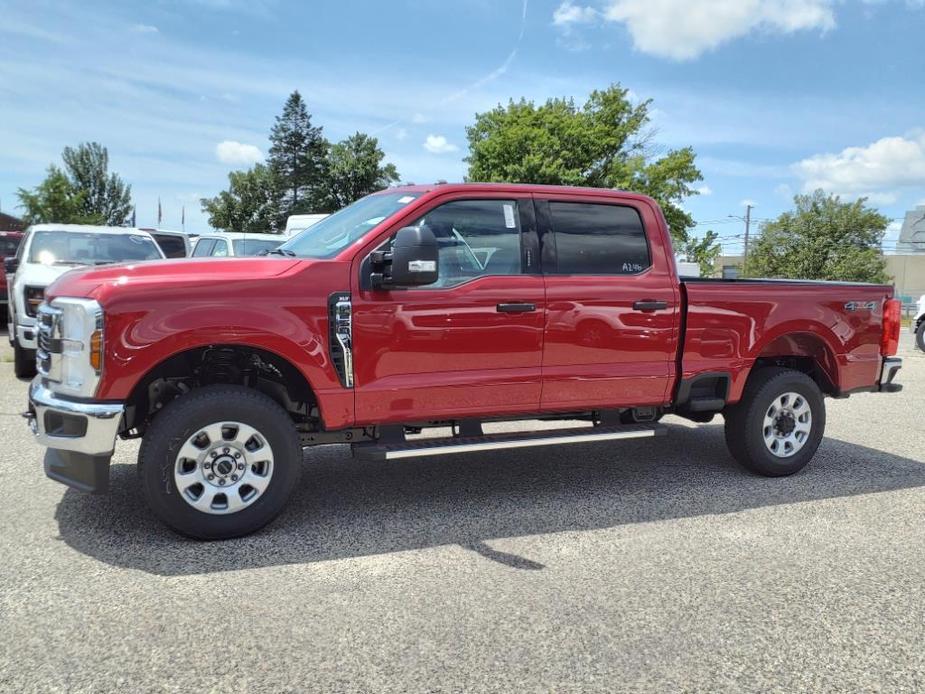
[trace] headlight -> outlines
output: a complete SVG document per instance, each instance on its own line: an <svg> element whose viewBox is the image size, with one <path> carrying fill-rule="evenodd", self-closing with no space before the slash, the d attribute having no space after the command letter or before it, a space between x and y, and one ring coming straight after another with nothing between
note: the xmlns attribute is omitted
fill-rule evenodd
<svg viewBox="0 0 925 694"><path fill-rule="evenodd" d="M39 324L39 369L48 379L59 383L55 390L81 397L91 397L95 392L102 372L104 343L103 334L103 312L96 300L63 297L52 300L50 311L41 310ZM47 366L43 367L43 353L47 353Z"/></svg>
<svg viewBox="0 0 925 694"><path fill-rule="evenodd" d="M35 317L39 306L44 300L44 287L28 286L24 286L24 307L26 315L31 317Z"/></svg>

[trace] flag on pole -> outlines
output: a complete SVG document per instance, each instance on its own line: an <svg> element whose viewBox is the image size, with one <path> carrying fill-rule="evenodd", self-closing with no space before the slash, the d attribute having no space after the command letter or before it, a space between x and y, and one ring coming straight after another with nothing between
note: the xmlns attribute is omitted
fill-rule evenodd
<svg viewBox="0 0 925 694"><path fill-rule="evenodd" d="M160 198L158 198L157 223L159 227L162 221L162 208Z"/></svg>

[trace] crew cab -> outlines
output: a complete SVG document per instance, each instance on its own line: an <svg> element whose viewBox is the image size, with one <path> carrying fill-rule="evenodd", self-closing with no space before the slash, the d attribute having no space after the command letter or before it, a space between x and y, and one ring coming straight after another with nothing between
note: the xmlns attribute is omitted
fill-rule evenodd
<svg viewBox="0 0 925 694"><path fill-rule="evenodd" d="M900 308L891 286L793 281L679 279L666 223L658 205L649 197L611 190L493 184L394 187L364 198L315 224L266 257L169 261L68 272L51 287L39 312L38 375L31 384L28 417L38 441L48 447L44 464L47 475L83 491L105 492L116 438L142 438L138 464L143 494L156 516L184 535L208 539L235 537L261 528L280 512L298 480L305 447L350 443L354 455L385 460L554 445L599 444L666 433L659 419L669 412L701 423L723 414L729 450L745 468L765 476L789 475L805 467L823 439L826 396L898 391Z"/></svg>
<svg viewBox="0 0 925 694"><path fill-rule="evenodd" d="M76 267L165 258L164 254L147 232L132 228L61 224L36 224L28 228L15 256L4 260L11 300L8 311L9 338L14 350L14 372L17 377L35 376L36 322L37 311L43 300L46 287L65 272Z"/></svg>

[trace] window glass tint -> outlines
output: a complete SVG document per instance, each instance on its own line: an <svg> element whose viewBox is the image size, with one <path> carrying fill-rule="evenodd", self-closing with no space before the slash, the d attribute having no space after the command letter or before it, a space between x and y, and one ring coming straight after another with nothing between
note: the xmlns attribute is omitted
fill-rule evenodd
<svg viewBox="0 0 925 694"><path fill-rule="evenodd" d="M235 256L257 256L268 252L275 249L285 241L284 237L277 241L272 240L250 239L237 239L232 242Z"/></svg>
<svg viewBox="0 0 925 694"><path fill-rule="evenodd" d="M229 251L227 242L223 239L217 239L215 242L215 246L212 251L211 255L214 257L226 257L229 255Z"/></svg>
<svg viewBox="0 0 925 694"><path fill-rule="evenodd" d="M597 204L550 202L549 206L555 238L559 274L597 274L606 275L639 273L649 267L650 261L644 229L638 212L633 208L625 206Z"/></svg>
<svg viewBox="0 0 925 694"><path fill-rule="evenodd" d="M200 257L209 256L212 249L215 243L215 239L209 239L203 238L198 240L192 254L193 257Z"/></svg>
<svg viewBox="0 0 925 694"><path fill-rule="evenodd" d="M10 257L15 256L20 244L20 237L0 237L0 257Z"/></svg>
<svg viewBox="0 0 925 694"><path fill-rule="evenodd" d="M155 240L167 258L179 258L186 257L186 246L183 238L178 236L165 234L151 233Z"/></svg>
<svg viewBox="0 0 925 694"><path fill-rule="evenodd" d="M438 281L431 287L444 287L457 285L477 277L489 275L512 275L521 273L520 227L517 203L511 200L467 200L448 203L432 210L411 226L427 225L437 238L439 248Z"/></svg>

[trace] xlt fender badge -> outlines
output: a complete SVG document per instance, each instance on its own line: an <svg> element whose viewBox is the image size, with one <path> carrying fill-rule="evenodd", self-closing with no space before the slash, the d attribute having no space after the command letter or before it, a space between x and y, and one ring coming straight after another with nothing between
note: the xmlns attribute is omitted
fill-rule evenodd
<svg viewBox="0 0 925 694"><path fill-rule="evenodd" d="M352 388L354 383L352 352L352 306L350 294L346 292L336 292L329 295L328 304L329 332L329 350L333 364L342 385L347 388Z"/></svg>

